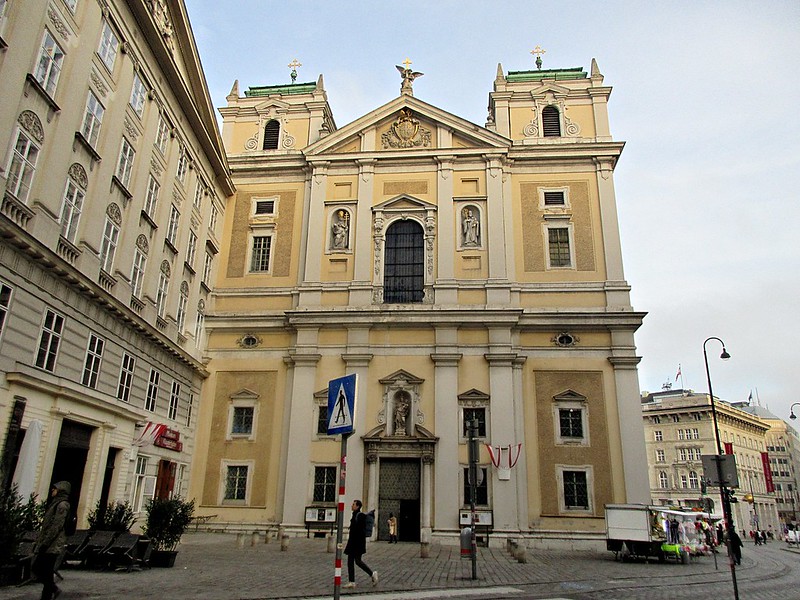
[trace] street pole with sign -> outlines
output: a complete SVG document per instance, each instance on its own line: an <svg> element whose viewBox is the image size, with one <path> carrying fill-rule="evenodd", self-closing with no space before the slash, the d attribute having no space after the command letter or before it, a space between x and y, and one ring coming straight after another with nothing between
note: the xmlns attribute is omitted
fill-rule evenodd
<svg viewBox="0 0 800 600"><path fill-rule="evenodd" d="M334 600L339 600L341 588L343 536L343 528L345 504L347 442L354 430L354 419L356 406L357 386L357 374L330 380L328 386L328 420L327 435L342 435L341 442L337 512L337 524L334 587Z"/></svg>

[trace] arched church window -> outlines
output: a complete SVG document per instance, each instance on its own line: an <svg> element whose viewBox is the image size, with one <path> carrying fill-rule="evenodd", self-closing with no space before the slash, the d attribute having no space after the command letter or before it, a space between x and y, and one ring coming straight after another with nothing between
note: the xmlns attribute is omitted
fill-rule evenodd
<svg viewBox="0 0 800 600"><path fill-rule="evenodd" d="M424 289L424 237L422 225L413 220L409 219L394 222L388 229L386 235L384 279L384 303L417 303L423 301Z"/></svg>
<svg viewBox="0 0 800 600"><path fill-rule="evenodd" d="M263 149L265 150L274 149L278 149L279 145L280 131L280 125L279 121L273 119L266 124L264 132Z"/></svg>
<svg viewBox="0 0 800 600"><path fill-rule="evenodd" d="M542 115L543 135L546 137L561 137L560 120L560 115L558 109L553 106L547 106L542 111Z"/></svg>

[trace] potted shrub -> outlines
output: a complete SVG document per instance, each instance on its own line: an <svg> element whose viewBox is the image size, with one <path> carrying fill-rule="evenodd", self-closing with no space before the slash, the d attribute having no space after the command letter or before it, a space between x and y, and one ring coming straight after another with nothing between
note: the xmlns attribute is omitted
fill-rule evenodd
<svg viewBox="0 0 800 600"><path fill-rule="evenodd" d="M144 535L151 540L152 550L150 557L150 565L154 567L173 567L178 545L183 534L190 523L194 510L194 500L188 502L178 497L166 499L151 499L146 508L146 522L144 530Z"/></svg>
<svg viewBox="0 0 800 600"><path fill-rule="evenodd" d="M101 531L112 531L120 533L125 533L129 532L135 521L135 514L129 503L120 501L109 503L103 506L99 500L95 507L90 513L87 518L90 530Z"/></svg>

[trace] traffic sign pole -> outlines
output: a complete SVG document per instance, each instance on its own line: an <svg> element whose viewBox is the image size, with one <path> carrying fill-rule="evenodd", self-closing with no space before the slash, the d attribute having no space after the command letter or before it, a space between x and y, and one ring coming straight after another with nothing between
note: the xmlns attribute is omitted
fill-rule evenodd
<svg viewBox="0 0 800 600"><path fill-rule="evenodd" d="M352 433L342 434L339 485L339 497L337 507L337 523L336 546L335 565L334 588L334 600L339 600L340 596L342 573L343 528L345 501L347 441Z"/></svg>

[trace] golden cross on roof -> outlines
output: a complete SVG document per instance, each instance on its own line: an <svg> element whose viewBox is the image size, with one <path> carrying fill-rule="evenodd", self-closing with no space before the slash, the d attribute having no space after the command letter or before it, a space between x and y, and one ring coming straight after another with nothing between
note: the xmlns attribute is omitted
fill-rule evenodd
<svg viewBox="0 0 800 600"><path fill-rule="evenodd" d="M541 55L546 54L546 50L541 48L538 44L530 53L536 56L536 62L537 69L541 69L542 63Z"/></svg>
<svg viewBox="0 0 800 600"><path fill-rule="evenodd" d="M410 66L412 63L409 58L406 58L403 62L402 60L402 64L405 65L406 70L410 69Z"/></svg>
<svg viewBox="0 0 800 600"><path fill-rule="evenodd" d="M302 65L295 57L292 62L287 65L292 70L290 74L292 83L295 83L297 77L297 73L296 69Z"/></svg>

